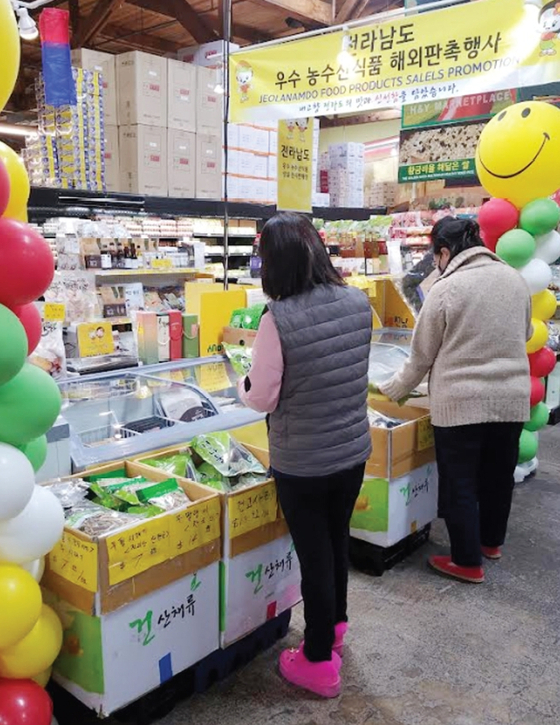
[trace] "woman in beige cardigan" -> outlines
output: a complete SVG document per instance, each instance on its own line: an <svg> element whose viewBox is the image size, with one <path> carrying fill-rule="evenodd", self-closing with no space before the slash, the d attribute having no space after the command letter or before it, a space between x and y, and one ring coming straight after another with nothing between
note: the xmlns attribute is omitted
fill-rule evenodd
<svg viewBox="0 0 560 725"><path fill-rule="evenodd" d="M482 558L498 559L505 539L511 504L521 431L530 414L530 382L526 343L531 334L531 300L529 291L522 277L483 245L476 222L447 217L436 223L432 232L434 257L441 275L429 292L416 324L409 359L393 378L379 387L381 393L394 400L405 398L429 374L429 394L440 482L440 511L446 522L451 544L451 556L432 556L428 563L439 572L472 583L484 582Z"/></svg>

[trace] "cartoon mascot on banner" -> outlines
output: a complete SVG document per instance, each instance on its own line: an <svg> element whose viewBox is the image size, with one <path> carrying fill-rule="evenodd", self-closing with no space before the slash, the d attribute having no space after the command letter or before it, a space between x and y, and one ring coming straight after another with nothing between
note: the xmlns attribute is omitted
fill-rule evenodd
<svg viewBox="0 0 560 725"><path fill-rule="evenodd" d="M60 413L61 401L59 390L49 375L25 360L38 344L41 334L41 318L33 302L47 290L54 273L54 261L50 248L43 238L27 225L27 204L30 190L28 177L20 158L6 145L0 145L0 725L51 725L53 718L51 701L44 688L62 644L62 626L55 612L43 603L39 584L44 568L44 558L62 536L64 523L63 509L53 493L35 484L35 473L44 463L47 452L46 434ZM13 90L19 72L20 40L11 0L0 0L0 46L3 50L0 65L0 112L4 107Z"/></svg>
<svg viewBox="0 0 560 725"><path fill-rule="evenodd" d="M556 355L547 345L549 335L547 323L556 313L557 303L554 293L548 289L552 276L551 266L560 256L560 235L556 230L560 222L560 206L550 198L560 187L560 109L543 102L527 102L513 105L496 116L487 124L480 137L476 157L476 166L481 183L494 198L483 205L480 211L479 220L485 244L508 264L517 269L527 282L532 295L532 318L533 334L527 345L531 379L531 418L525 425L520 441L519 464L527 464L536 458L538 446L537 432L548 424L549 412L544 402L545 392L544 378L550 374L556 365Z"/></svg>

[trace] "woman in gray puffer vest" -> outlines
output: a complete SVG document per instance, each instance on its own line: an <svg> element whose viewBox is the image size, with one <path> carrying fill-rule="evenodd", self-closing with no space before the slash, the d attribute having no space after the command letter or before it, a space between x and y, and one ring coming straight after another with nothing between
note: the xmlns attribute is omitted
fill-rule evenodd
<svg viewBox="0 0 560 725"><path fill-rule="evenodd" d="M306 628L304 641L299 649L283 652L280 661L280 671L288 681L325 697L336 697L340 691L340 672L343 641L347 628L347 601L349 522L363 480L365 463L372 449L367 412L367 377L373 314L366 294L345 285L330 260L320 236L306 217L284 212L271 219L262 230L261 247L263 289L270 299L253 348L253 364L248 376L240 382L241 395L247 405L268 415L270 456L280 500L301 565Z"/></svg>

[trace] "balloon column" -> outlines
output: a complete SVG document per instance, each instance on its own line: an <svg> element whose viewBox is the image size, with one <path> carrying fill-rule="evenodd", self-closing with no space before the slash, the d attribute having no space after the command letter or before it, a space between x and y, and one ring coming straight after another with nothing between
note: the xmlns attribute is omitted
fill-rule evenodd
<svg viewBox="0 0 560 725"><path fill-rule="evenodd" d="M480 211L479 220L485 244L524 277L532 294L532 316L533 334L527 345L531 378L531 417L524 427L520 442L519 463L528 462L536 456L538 445L536 433L548 423L549 413L544 401L545 389L543 378L550 374L556 365L556 356L547 346L548 330L546 322L555 315L557 304L555 296L548 288L552 278L550 265L560 258L560 234L555 230L560 222L560 206L549 197L560 187L560 109L543 102L527 102L514 105L493 118L482 131L477 150L476 161L477 171L482 184L494 198L484 204Z"/></svg>
<svg viewBox="0 0 560 725"><path fill-rule="evenodd" d="M62 644L62 628L56 613L43 603L38 581L42 574L42 559L61 538L65 519L61 505L51 492L35 484L35 473L46 459L46 434L59 415L61 403L59 390L48 374L26 362L27 355L37 346L41 332L41 320L33 302L47 290L54 273L54 261L49 247L42 237L26 224L29 182L25 168L17 154L4 144L0 146L0 725L52 725L52 703L43 689ZM0 112L11 95L19 70L20 40L11 0L0 0L0 45L3 55L0 77Z"/></svg>

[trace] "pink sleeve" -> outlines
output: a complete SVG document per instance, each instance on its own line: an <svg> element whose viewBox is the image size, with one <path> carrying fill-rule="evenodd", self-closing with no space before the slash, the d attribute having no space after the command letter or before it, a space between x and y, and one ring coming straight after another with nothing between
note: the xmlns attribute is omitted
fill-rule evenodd
<svg viewBox="0 0 560 725"><path fill-rule="evenodd" d="M282 383L284 366L283 357L279 335L271 312L266 312L262 319L253 347L251 368L247 377L240 380L238 384L238 390L242 401L249 407L259 412L266 413L271 413L277 408Z"/></svg>

